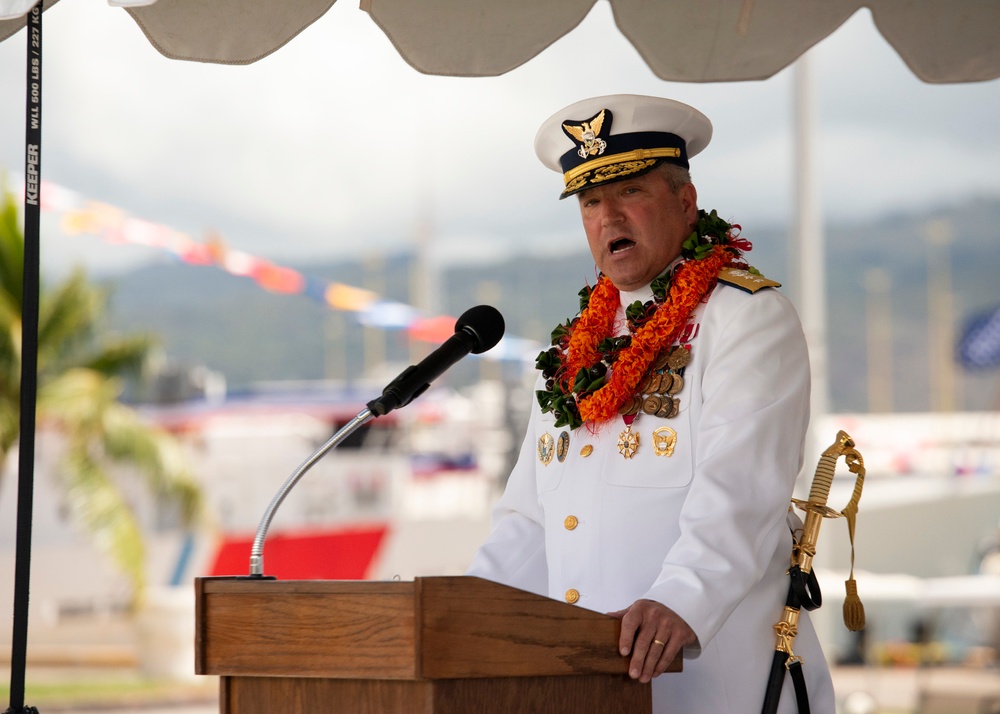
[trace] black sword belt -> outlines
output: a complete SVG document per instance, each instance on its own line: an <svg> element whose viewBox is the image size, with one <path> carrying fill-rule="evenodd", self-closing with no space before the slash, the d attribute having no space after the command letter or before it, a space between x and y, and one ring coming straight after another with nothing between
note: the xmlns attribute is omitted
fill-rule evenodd
<svg viewBox="0 0 1000 714"><path fill-rule="evenodd" d="M853 632L864 628L864 610L857 593L853 575L855 519L862 490L865 472L863 460L852 439L843 431L839 431L835 442L824 451L819 461L807 502L792 498L792 503L806 513L803 529L794 538L790 567L788 573L790 579L788 593L781 620L774 627L777 639L763 705L762 714L776 714L786 671L792 679L799 714L809 714L810 710L803 671L803 660L794 654L793 649L801 610L813 611L822 605L822 596L818 581L812 567L820 527L824 518L846 517L852 548L850 576L846 584L847 596L844 605L845 625ZM843 455L850 471L856 475L854 491L850 501L843 511L835 511L826 505L833 480L837 459Z"/></svg>

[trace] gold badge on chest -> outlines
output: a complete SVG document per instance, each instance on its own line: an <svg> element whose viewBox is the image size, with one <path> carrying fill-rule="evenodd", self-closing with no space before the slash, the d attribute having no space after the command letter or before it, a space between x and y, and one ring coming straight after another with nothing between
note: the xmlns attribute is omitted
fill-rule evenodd
<svg viewBox="0 0 1000 714"><path fill-rule="evenodd" d="M543 465L547 466L552 460L555 453L555 440L553 436L546 432L538 439L537 446L537 452L539 459Z"/></svg>
<svg viewBox="0 0 1000 714"><path fill-rule="evenodd" d="M618 441L618 449L620 454L626 459L630 459L634 456L638 449L640 442L638 433L632 431L630 423L623 432L620 433Z"/></svg>
<svg viewBox="0 0 1000 714"><path fill-rule="evenodd" d="M565 461L569 452L570 436L567 431L562 431L559 436L556 442L556 458L561 463Z"/></svg>
<svg viewBox="0 0 1000 714"><path fill-rule="evenodd" d="M669 427L664 426L656 428L653 432L653 445L654 453L658 456L670 457L673 455L677 439L677 434L675 430Z"/></svg>

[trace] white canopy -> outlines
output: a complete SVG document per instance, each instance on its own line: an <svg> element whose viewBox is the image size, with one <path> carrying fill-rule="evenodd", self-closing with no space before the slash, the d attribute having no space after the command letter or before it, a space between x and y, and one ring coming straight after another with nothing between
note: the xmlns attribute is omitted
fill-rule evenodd
<svg viewBox="0 0 1000 714"><path fill-rule="evenodd" d="M992 0L964 0L955 4L933 0L711 0L609 0L617 25L657 76L669 81L704 82L764 79L779 72L862 8L870 9L878 29L920 80L933 83L984 81L1000 77L1000 42L996 41L1000 18L1000 4ZM408 63L428 75L491 76L505 73L526 62L577 26L598 0L505 0L361 0L361 10L368 12ZM111 0L109 4L125 7L155 47L169 58L224 64L248 64L279 49L326 12L334 0ZM36 0L0 0L0 25L0 41L24 26L24 16ZM599 45L566 72L585 73L602 59Z"/></svg>

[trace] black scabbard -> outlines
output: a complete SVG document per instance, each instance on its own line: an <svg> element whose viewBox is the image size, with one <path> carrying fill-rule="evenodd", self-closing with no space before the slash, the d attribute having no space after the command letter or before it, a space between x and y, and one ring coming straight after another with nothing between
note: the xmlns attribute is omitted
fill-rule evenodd
<svg viewBox="0 0 1000 714"><path fill-rule="evenodd" d="M762 710L762 714L776 714L779 704L786 672L792 677L799 714L810 714L804 676L802 670L802 660L797 657L789 664L789 653L781 649L776 649L772 661ZM785 606L798 612L802 609L813 610L821 605L822 597L818 582L811 571L806 575L796 564L789 569L790 581Z"/></svg>
<svg viewBox="0 0 1000 714"><path fill-rule="evenodd" d="M784 652L775 650L770 671L762 710L762 714L776 714L780 700L784 679L786 672L785 664L788 658L788 654Z"/></svg>

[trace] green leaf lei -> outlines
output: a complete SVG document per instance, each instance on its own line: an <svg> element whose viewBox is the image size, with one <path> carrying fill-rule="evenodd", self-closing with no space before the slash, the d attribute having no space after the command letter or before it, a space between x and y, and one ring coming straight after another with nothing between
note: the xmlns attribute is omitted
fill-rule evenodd
<svg viewBox="0 0 1000 714"><path fill-rule="evenodd" d="M536 390L536 398L543 413L552 413L556 416L554 427L568 426L572 430L583 425L578 406L579 402L604 385L619 353L630 345L633 334L645 324L666 300L673 275L684 261L704 259L719 244L733 254L733 263L742 263L743 252L751 249L750 243L744 239L738 238L739 226L728 223L713 210L709 213L700 210L696 228L682 244L681 261L651 282L653 300L643 303L637 300L625 309L629 334L605 339L596 347L602 358L588 368L582 368L570 381L562 374L569 341L580 314L555 327L551 334L551 347L539 354L535 365L545 379L544 389ZM587 309L594 288L588 285L579 291L580 313ZM745 266L751 273L760 274L753 267Z"/></svg>

